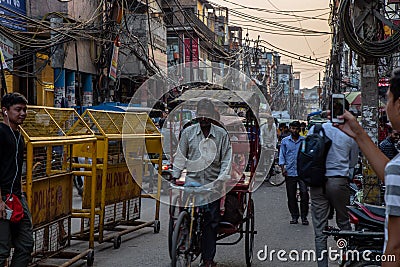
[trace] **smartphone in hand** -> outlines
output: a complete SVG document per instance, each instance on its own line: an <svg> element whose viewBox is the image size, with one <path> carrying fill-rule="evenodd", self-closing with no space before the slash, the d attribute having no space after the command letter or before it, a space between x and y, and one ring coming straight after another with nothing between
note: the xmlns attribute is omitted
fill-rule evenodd
<svg viewBox="0 0 400 267"><path fill-rule="evenodd" d="M332 123L337 123L341 124L344 123L344 119L339 119L338 117L344 114L345 108L345 95L343 94L332 94L331 99L332 103L331 104L332 109L331 110L331 119Z"/></svg>

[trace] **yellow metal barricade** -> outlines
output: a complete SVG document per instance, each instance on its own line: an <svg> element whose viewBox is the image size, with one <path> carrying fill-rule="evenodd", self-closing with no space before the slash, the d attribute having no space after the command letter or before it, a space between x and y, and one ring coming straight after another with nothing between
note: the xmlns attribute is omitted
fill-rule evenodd
<svg viewBox="0 0 400 267"><path fill-rule="evenodd" d="M80 164L73 164L75 174L85 176L82 200L82 209L74 209L73 216L82 218L81 230L75 237L82 239L89 239L91 248L95 238L99 243L108 242L114 242L114 247L118 248L121 243L121 236L144 227L154 227L154 232L158 232L160 227L159 216L161 177L161 167L157 176L157 189L155 194L142 194L143 161L149 153L156 156L148 161L161 166L162 159L162 142L160 133L146 113L131 113L93 110L87 109L82 117L85 122L95 134L97 139L97 155L93 157L89 148L84 145L78 144L74 145L74 156L80 159ZM146 222L140 221L141 197L151 197L155 199L156 204L154 221ZM81 214L89 209L95 209L96 218L93 222ZM94 223L94 227L97 232L96 236L88 235L88 222ZM97 176L86 176L87 168L97 168ZM87 190L87 184L95 184L95 190Z"/></svg>
<svg viewBox="0 0 400 267"><path fill-rule="evenodd" d="M73 193L72 176L73 149L74 145L84 145L91 148L93 156L96 150L97 140L94 134L73 108L56 108L33 106L28 106L27 117L21 128L26 144L26 155L22 175L24 190L26 192L28 205L31 212L34 232L34 242L33 263L40 266L49 258L62 258L65 262L61 266L67 266L83 258L87 258L89 267L93 263L94 255L91 247L79 252L66 254L65 249L71 246L72 228L72 213ZM93 168L91 172L95 175L97 169ZM94 218L94 211L92 217Z"/></svg>

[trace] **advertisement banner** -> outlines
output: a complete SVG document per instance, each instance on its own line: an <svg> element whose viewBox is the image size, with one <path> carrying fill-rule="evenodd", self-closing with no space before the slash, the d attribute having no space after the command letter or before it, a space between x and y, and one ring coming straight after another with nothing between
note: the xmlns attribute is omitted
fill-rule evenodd
<svg viewBox="0 0 400 267"><path fill-rule="evenodd" d="M184 41L184 45L185 49L184 50L185 54L184 59L185 57L185 66L187 67L191 67L190 62L192 62L192 67L196 68L198 67L199 55L199 42L198 38L193 38L195 39L189 38L185 38Z"/></svg>
<svg viewBox="0 0 400 267"><path fill-rule="evenodd" d="M89 91L85 91L83 95L83 105L86 106L92 106L93 104L93 92Z"/></svg>
<svg viewBox="0 0 400 267"><path fill-rule="evenodd" d="M63 87L54 87L54 106L58 108L59 108L63 107L62 103L65 102L65 88Z"/></svg>
<svg viewBox="0 0 400 267"><path fill-rule="evenodd" d="M110 78L114 81L116 80L117 76L118 58L119 51L119 47L114 44L113 49L113 55L111 61L110 69L109 74L109 78Z"/></svg>
<svg viewBox="0 0 400 267"><path fill-rule="evenodd" d="M389 27L388 25L384 25L384 39L386 39L393 35L394 31L391 29L394 27ZM394 25L399 26L400 24L400 20L396 19L391 19L393 20L390 20Z"/></svg>
<svg viewBox="0 0 400 267"><path fill-rule="evenodd" d="M290 94L289 93L289 74L278 74L278 80L279 86L283 89L283 93L286 95Z"/></svg>
<svg viewBox="0 0 400 267"><path fill-rule="evenodd" d="M68 107L72 107L76 105L75 92L75 85L76 84L72 85L66 87L67 93Z"/></svg>
<svg viewBox="0 0 400 267"><path fill-rule="evenodd" d="M4 36L5 35L0 34L0 47L4 60L2 59L3 64L3 68L12 71L13 69L13 62L11 59L13 58L14 52L14 46L13 42Z"/></svg>
<svg viewBox="0 0 400 267"><path fill-rule="evenodd" d="M0 56L1 64L2 64L4 69L8 69L8 67L3 54L1 47L0 48Z"/></svg>

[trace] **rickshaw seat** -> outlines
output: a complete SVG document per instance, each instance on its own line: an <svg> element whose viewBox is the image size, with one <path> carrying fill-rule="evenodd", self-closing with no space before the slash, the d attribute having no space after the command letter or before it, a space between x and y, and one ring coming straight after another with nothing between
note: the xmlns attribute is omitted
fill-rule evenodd
<svg viewBox="0 0 400 267"><path fill-rule="evenodd" d="M232 153L235 154L248 154L250 151L250 147L248 142L244 142L236 141L234 142L232 142Z"/></svg>

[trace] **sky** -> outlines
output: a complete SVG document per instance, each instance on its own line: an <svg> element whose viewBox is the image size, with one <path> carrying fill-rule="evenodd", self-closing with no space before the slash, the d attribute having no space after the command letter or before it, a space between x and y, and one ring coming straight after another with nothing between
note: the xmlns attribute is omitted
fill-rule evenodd
<svg viewBox="0 0 400 267"><path fill-rule="evenodd" d="M280 53L281 57L281 64L293 64L294 71L301 71L300 88L309 88L318 85L319 72L323 80L326 60L329 58L331 43L330 27L328 21L330 10L330 0L303 0L299 1L287 0L254 0L250 1L236 0L208 0L212 3L215 3L229 8L229 25L242 26L244 36L248 31L250 39L256 40L260 34L260 40L267 41L261 43L270 51L276 51ZM273 26L274 23L279 23L285 25L287 29L291 27L317 31L317 36L292 31L286 32L277 26ZM243 16L248 15L255 17L255 19Z"/></svg>

